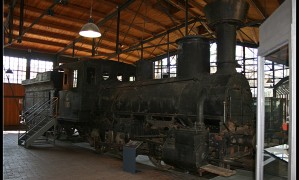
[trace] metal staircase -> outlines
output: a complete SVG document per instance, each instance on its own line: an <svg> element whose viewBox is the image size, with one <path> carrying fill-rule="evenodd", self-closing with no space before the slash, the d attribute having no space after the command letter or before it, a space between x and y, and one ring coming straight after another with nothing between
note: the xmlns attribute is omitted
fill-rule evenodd
<svg viewBox="0 0 299 180"><path fill-rule="evenodd" d="M32 145L32 143L36 141L44 134L50 129L54 127L54 138L55 136L56 121L57 113L57 109L58 99L59 98L55 97L49 100L37 103L26 111L21 114L23 115L20 115L20 123L26 126L26 131L22 134L19 129L18 139L18 145L22 145L26 147L27 148ZM55 143L55 137L53 142Z"/></svg>

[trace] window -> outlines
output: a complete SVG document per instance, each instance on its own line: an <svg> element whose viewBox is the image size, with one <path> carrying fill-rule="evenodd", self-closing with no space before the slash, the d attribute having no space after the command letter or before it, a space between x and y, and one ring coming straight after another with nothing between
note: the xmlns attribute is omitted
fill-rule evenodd
<svg viewBox="0 0 299 180"><path fill-rule="evenodd" d="M23 58L13 57L7 56L3 56L3 82L6 83L10 82L11 83L16 83L21 84L23 80L27 79L26 78L26 69L27 59ZM6 74L6 70L10 68L13 72L13 74Z"/></svg>
<svg viewBox="0 0 299 180"><path fill-rule="evenodd" d="M216 43L212 43L211 45L210 43L210 74L212 74L216 72L217 70L217 64L216 66L217 58L217 45Z"/></svg>
<svg viewBox="0 0 299 180"><path fill-rule="evenodd" d="M237 71L243 73L248 80L250 85L253 96L254 97L258 96L257 95L257 63L258 49L256 48L252 48L240 46L236 46L236 59L239 65L241 65L241 68L237 68ZM274 85L280 81L283 78L289 75L289 69L287 66L271 61L266 60L265 62L264 69L265 75L264 73L265 78L264 81L265 93L265 97L272 97L273 95L273 89ZM242 56L245 55L244 57Z"/></svg>
<svg viewBox="0 0 299 180"><path fill-rule="evenodd" d="M107 80L109 77L109 73L107 72L103 72L102 76L103 80Z"/></svg>
<svg viewBox="0 0 299 180"><path fill-rule="evenodd" d="M129 79L129 81L135 81L135 76L130 76Z"/></svg>
<svg viewBox="0 0 299 180"><path fill-rule="evenodd" d="M77 88L78 78L78 70L74 70L73 73L73 88Z"/></svg>
<svg viewBox="0 0 299 180"><path fill-rule="evenodd" d="M32 59L30 63L30 79L36 78L37 73L40 72L44 72L53 70L53 62L41 60L36 60Z"/></svg>
<svg viewBox="0 0 299 180"><path fill-rule="evenodd" d="M155 79L159 79L171 77L176 77L177 67L176 68L177 60L177 55L174 55L169 58L169 62L167 62L168 60L167 58L160 60L154 62L154 77Z"/></svg>
<svg viewBox="0 0 299 180"><path fill-rule="evenodd" d="M122 81L122 75L117 75L117 77L118 81Z"/></svg>

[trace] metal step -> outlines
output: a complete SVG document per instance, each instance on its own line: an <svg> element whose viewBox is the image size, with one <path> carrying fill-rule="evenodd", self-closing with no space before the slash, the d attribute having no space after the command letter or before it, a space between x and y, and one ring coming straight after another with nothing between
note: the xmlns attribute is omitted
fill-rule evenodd
<svg viewBox="0 0 299 180"><path fill-rule="evenodd" d="M37 139L41 136L47 131L55 125L56 121L54 118L52 119L39 129L35 131L34 132L31 136L28 137L25 143L25 147L27 148Z"/></svg>
<svg viewBox="0 0 299 180"><path fill-rule="evenodd" d="M18 143L19 145L23 145L27 148L36 140L40 137L51 128L56 125L57 107L58 99L57 97L53 97L53 98L45 101L41 101L37 103L27 110L28 111L23 112L19 119L26 128L26 132L21 134L19 131L18 139Z"/></svg>

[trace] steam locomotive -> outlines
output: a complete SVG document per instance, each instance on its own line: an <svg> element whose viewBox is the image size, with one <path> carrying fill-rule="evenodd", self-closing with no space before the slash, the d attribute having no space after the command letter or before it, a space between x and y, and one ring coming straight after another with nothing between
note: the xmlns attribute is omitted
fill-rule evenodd
<svg viewBox="0 0 299 180"><path fill-rule="evenodd" d="M204 8L210 27L215 28L217 47L217 72L210 75L210 41L200 36L186 36L177 40L178 50L177 78L153 79L153 61L140 60L135 66L113 61L97 60L83 60L59 66L60 71L47 72L38 74L39 81L26 80L23 84L26 90L25 109L31 106L42 98L59 97L58 126L71 136L76 129L98 152L112 151L121 154L124 145L130 142L141 142L136 154L148 155L153 163L158 166L165 164L190 171L196 171L202 166L208 163L219 165L240 163L240 159L247 156L251 157L254 150L254 132L255 128L252 97L249 84L245 77L240 73L236 72L235 51L236 41L236 30L244 18L248 10L248 3L244 0L211 0ZM48 77L49 81L42 81L43 77Z"/></svg>

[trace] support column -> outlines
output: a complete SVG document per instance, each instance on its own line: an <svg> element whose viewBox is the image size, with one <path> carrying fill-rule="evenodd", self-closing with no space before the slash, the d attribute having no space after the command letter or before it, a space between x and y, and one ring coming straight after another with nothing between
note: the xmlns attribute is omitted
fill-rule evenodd
<svg viewBox="0 0 299 180"><path fill-rule="evenodd" d="M258 56L258 83L257 104L257 113L256 134L256 170L255 179L258 180L263 180L264 168L263 170L264 158L264 143L265 113L265 107L264 86L264 66L265 58L260 56Z"/></svg>
<svg viewBox="0 0 299 180"><path fill-rule="evenodd" d="M290 57L289 55L290 69L290 79L289 83L290 93L290 104L289 108L290 108L289 132L288 136L289 152L288 173L288 179L292 180L296 180L296 136L296 104L296 0L292 0L292 17L291 32L291 36L289 42L289 51Z"/></svg>
<svg viewBox="0 0 299 180"><path fill-rule="evenodd" d="M28 56L25 58L27 59L26 70L26 79L30 79L30 75L31 65L30 67L31 62L31 58L32 57Z"/></svg>

